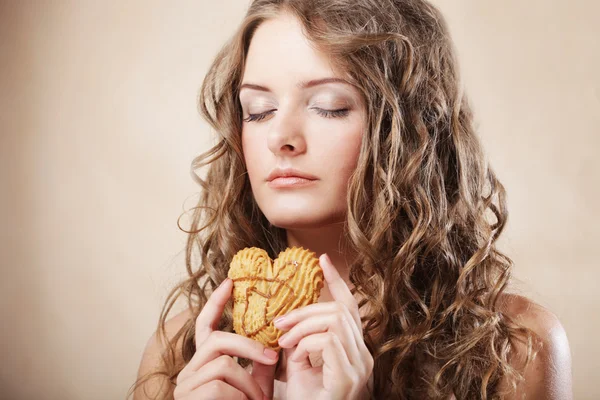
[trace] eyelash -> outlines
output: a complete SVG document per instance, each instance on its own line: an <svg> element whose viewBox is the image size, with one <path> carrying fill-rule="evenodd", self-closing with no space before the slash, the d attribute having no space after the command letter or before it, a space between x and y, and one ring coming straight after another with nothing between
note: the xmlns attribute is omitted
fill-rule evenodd
<svg viewBox="0 0 600 400"><path fill-rule="evenodd" d="M347 116L349 112L348 108L336 110L326 110L318 108L315 108L318 114L324 117L329 118L338 118ZM271 113L276 110L270 110L263 113L257 114L251 114L243 120L246 122L258 122L262 120L267 117L267 115Z"/></svg>

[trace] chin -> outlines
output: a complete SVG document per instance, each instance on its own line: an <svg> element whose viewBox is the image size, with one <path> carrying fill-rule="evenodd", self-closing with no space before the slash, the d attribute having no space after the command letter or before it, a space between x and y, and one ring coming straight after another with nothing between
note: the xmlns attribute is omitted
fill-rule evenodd
<svg viewBox="0 0 600 400"><path fill-rule="evenodd" d="M344 221L344 216L343 212L318 213L297 212L288 210L284 212L270 212L264 213L269 222L276 227L288 230L297 229L314 229L335 223L338 223Z"/></svg>

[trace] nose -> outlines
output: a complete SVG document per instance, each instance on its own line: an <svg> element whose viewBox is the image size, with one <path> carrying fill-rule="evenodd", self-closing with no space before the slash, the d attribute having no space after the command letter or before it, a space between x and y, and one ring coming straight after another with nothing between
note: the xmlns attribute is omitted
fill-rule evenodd
<svg viewBox="0 0 600 400"><path fill-rule="evenodd" d="M275 156L295 156L306 152L306 142L305 137L302 131L302 124L292 112L285 113L280 111L275 117L270 125L270 130L267 139L269 149Z"/></svg>

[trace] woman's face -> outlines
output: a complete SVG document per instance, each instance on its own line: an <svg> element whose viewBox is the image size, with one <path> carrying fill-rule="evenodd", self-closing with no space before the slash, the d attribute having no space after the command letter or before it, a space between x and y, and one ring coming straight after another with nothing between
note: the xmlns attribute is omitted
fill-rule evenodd
<svg viewBox="0 0 600 400"><path fill-rule="evenodd" d="M255 32L249 48L240 93L243 116L242 140L244 156L253 193L258 205L271 224L286 229L314 228L341 221L345 218L348 181L357 164L365 123L365 112L362 98L358 90L348 83L330 80L334 78L343 79L343 74L335 69L327 55L315 50L303 35L296 18L284 14L274 19L263 22ZM282 174L290 177L271 179Z"/></svg>

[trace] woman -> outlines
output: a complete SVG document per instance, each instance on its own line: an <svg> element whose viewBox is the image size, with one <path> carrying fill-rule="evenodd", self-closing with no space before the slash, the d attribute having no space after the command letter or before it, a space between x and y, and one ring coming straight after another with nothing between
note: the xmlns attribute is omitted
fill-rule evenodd
<svg viewBox="0 0 600 400"><path fill-rule="evenodd" d="M554 315L526 298L505 293L511 271L511 260L496 249L495 242L506 223L505 191L484 159L466 97L462 94L455 56L443 18L433 6L422 0L254 0L240 28L214 61L201 88L200 110L218 134L219 142L194 162L193 169L209 165L205 179L195 175L203 190L187 245L188 278L174 289L163 309L157 332L148 343L132 393L135 399L159 398L192 399L234 398L319 399L464 399L519 398L570 399L570 353L563 328ZM256 341L232 333L231 280L226 280L229 264L237 250L253 246L264 248L272 258L287 247L302 246L320 254L326 283L318 303L288 314L277 326L288 333L279 341L283 351L275 355ZM172 306L181 294L187 298L188 310L166 320ZM195 248L201 253L197 261L191 257Z"/></svg>

